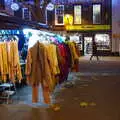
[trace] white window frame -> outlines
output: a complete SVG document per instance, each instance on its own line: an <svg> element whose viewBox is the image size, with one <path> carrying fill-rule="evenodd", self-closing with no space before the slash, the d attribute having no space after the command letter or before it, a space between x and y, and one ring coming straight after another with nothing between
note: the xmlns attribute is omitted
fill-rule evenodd
<svg viewBox="0 0 120 120"><path fill-rule="evenodd" d="M62 14L58 16L63 16L63 23L59 24L61 23L58 23L58 18L56 6L55 7L55 25L64 25L64 11L63 14ZM63 12L64 10L64 5L56 5L58 6L62 6L63 8Z"/></svg>
<svg viewBox="0 0 120 120"><path fill-rule="evenodd" d="M74 7L74 24L82 24L82 5L75 5ZM75 12L75 7L79 7L78 6L80 7L80 13L78 14L79 13L75 13L76 11ZM79 15L80 19L80 23L76 23L76 16L78 16Z"/></svg>
<svg viewBox="0 0 120 120"><path fill-rule="evenodd" d="M29 9L30 8L22 8L22 19L25 19L24 10L28 9L29 13L29 19L31 22L31 13Z"/></svg>

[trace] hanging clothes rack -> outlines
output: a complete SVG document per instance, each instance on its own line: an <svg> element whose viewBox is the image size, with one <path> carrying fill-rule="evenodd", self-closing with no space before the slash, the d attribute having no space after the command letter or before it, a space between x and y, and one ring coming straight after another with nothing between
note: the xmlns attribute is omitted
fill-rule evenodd
<svg viewBox="0 0 120 120"><path fill-rule="evenodd" d="M14 37L12 40L5 41L0 43L0 68L1 78L2 80L0 81L4 82L0 85L0 88L4 88L3 92L2 90L1 92L2 92L0 96L1 99L5 99L7 100L7 104L8 104L10 96L14 94L16 91L15 81L16 77L15 76L17 75L20 81L22 78L21 71L19 63L18 49L16 48L18 48L17 41L16 42ZM14 89L14 91L10 89L13 87ZM12 36L8 36L6 37L10 37ZM19 76L18 74L17 72L19 72Z"/></svg>
<svg viewBox="0 0 120 120"><path fill-rule="evenodd" d="M53 90L54 92L54 89L57 84L61 84L63 81L67 80L68 75L70 66L71 67L74 67L75 58L76 59L80 58L77 56L76 49L73 43L67 42L69 43L66 43L63 41L56 35L48 35L50 38L49 37L50 41L51 44L43 44L45 43L41 41L44 39L39 40L30 48L29 48L27 57L26 70L27 79L28 83L32 86L33 90L32 102L38 102L38 87L40 83L42 84L44 101L45 103L50 104L50 95ZM71 61L69 62L70 59L72 59L72 63ZM44 34L38 34L41 36ZM51 38L52 36L53 38L53 39ZM45 34L46 35L47 37L47 34ZM41 62L44 61L43 63ZM37 72L32 72L35 71ZM40 55L40 59L39 57Z"/></svg>

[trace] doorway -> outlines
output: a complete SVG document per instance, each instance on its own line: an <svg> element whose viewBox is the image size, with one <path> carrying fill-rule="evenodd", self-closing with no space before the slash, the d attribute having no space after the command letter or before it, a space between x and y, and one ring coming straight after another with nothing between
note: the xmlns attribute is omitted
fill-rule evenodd
<svg viewBox="0 0 120 120"><path fill-rule="evenodd" d="M92 37L84 37L84 55L91 55L92 53Z"/></svg>

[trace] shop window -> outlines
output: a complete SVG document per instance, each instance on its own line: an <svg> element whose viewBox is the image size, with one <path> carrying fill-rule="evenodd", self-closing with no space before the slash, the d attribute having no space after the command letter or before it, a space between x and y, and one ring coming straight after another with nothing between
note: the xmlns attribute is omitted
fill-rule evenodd
<svg viewBox="0 0 120 120"><path fill-rule="evenodd" d="M94 4L93 7L93 24L100 24L101 22L101 5L99 4Z"/></svg>
<svg viewBox="0 0 120 120"><path fill-rule="evenodd" d="M95 37L95 42L96 40L98 50L110 50L110 38L109 34L96 34Z"/></svg>
<svg viewBox="0 0 120 120"><path fill-rule="evenodd" d="M56 5L55 8L55 25L64 25L64 5Z"/></svg>
<svg viewBox="0 0 120 120"><path fill-rule="evenodd" d="M70 37L70 41L74 41L75 43L79 43L80 42L79 37L78 35L73 35L71 36Z"/></svg>
<svg viewBox="0 0 120 120"><path fill-rule="evenodd" d="M31 13L28 8L22 8L22 18L26 20L31 20Z"/></svg>
<svg viewBox="0 0 120 120"><path fill-rule="evenodd" d="M77 43L78 47L80 51L83 50L83 42L82 35L76 34L78 35L70 35L70 41L75 41L73 42Z"/></svg>
<svg viewBox="0 0 120 120"><path fill-rule="evenodd" d="M74 24L81 24L81 5L77 5L75 6L74 7Z"/></svg>

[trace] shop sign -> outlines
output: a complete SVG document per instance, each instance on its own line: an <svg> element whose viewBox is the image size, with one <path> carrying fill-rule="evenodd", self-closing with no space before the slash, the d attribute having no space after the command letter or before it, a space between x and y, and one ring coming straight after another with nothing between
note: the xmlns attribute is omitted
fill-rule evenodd
<svg viewBox="0 0 120 120"><path fill-rule="evenodd" d="M65 14L64 19L64 24L67 25L72 25L73 23L73 16L70 14Z"/></svg>
<svg viewBox="0 0 120 120"><path fill-rule="evenodd" d="M11 34L12 35L16 34L20 34L20 31L18 30L0 30L0 35L7 35Z"/></svg>
<svg viewBox="0 0 120 120"><path fill-rule="evenodd" d="M85 29L85 31L90 30L110 30L111 26L110 28L110 25L66 25L65 27L67 31L71 31L82 30L84 31Z"/></svg>

